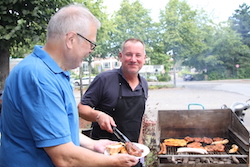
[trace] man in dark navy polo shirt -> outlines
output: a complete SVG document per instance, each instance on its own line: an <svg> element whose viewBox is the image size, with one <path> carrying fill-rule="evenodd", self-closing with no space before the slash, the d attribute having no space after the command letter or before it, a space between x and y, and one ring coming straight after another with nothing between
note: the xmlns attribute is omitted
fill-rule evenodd
<svg viewBox="0 0 250 167"><path fill-rule="evenodd" d="M142 143L141 134L141 127L142 119L145 109L145 104L148 94L148 88L147 81L139 75L139 71L145 63L146 55L144 43L138 39L132 38L126 40L122 45L121 51L119 54L120 61L123 63L120 69L115 69L108 71L106 71L96 76L94 80L82 98L78 106L79 113L82 118L92 122L92 128L91 137L94 139L105 139L118 140L112 130L112 126L116 126L121 131L133 142L137 142Z"/></svg>

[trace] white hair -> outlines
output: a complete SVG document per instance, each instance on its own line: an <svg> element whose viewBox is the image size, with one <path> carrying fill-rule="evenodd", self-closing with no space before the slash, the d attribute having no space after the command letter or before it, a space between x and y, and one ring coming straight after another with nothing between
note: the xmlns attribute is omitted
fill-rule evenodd
<svg viewBox="0 0 250 167"><path fill-rule="evenodd" d="M74 4L76 5L69 5L60 9L58 12L56 12L54 16L52 16L48 24L47 31L47 40L50 39L54 38L55 39L59 39L66 34L71 31L76 31L74 32L80 33L84 35L89 35L90 31L89 27L90 27L91 24L95 26L97 29L100 28L101 24L99 20L85 7L81 6L83 5L78 5Z"/></svg>

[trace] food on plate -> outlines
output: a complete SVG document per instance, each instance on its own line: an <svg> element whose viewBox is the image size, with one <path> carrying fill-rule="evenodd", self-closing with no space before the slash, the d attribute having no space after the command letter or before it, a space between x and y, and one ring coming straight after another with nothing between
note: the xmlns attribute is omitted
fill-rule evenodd
<svg viewBox="0 0 250 167"><path fill-rule="evenodd" d="M235 144L234 143L231 147L231 150L230 148L229 153L236 153L238 151L239 147Z"/></svg>
<svg viewBox="0 0 250 167"><path fill-rule="evenodd" d="M166 154L166 145L163 143L165 142L161 143L160 144L160 152L159 150L158 154Z"/></svg>
<svg viewBox="0 0 250 167"><path fill-rule="evenodd" d="M204 137L203 138L203 142L206 144L210 144L214 141L213 140L212 138Z"/></svg>
<svg viewBox="0 0 250 167"><path fill-rule="evenodd" d="M125 145L126 151L127 149L128 154L133 155L139 157L141 157L143 152L143 149L138 148L136 145L131 142L126 142Z"/></svg>
<svg viewBox="0 0 250 167"><path fill-rule="evenodd" d="M194 141L196 142L194 142L187 144L187 147L192 148L203 148L202 145L202 143L198 142Z"/></svg>
<svg viewBox="0 0 250 167"><path fill-rule="evenodd" d="M226 144L230 141L227 139L223 139L225 140L215 141L210 144Z"/></svg>
<svg viewBox="0 0 250 167"><path fill-rule="evenodd" d="M208 154L208 152L203 148L193 148L185 147L181 147L177 149L177 153L186 153L184 152L191 153L206 154Z"/></svg>
<svg viewBox="0 0 250 167"><path fill-rule="evenodd" d="M183 139L178 139L168 138L170 139L165 139L164 142L165 145L168 146L186 146L187 145L187 141Z"/></svg>
<svg viewBox="0 0 250 167"><path fill-rule="evenodd" d="M213 151L221 152L225 152L225 146L222 144L213 144L211 145L207 145L203 148L209 152L215 152Z"/></svg>
<svg viewBox="0 0 250 167"><path fill-rule="evenodd" d="M136 156L141 157L143 152L143 149L138 148L134 143L130 142L123 143L119 142L120 143L117 143L106 146L106 151L111 155L115 155L120 153L133 155Z"/></svg>
<svg viewBox="0 0 250 167"><path fill-rule="evenodd" d="M124 148L124 143L119 143L121 142L113 144L106 146L106 148L107 152L111 155L115 155L121 152L122 148Z"/></svg>
<svg viewBox="0 0 250 167"><path fill-rule="evenodd" d="M128 154L128 153L125 147L123 146L120 151L121 154Z"/></svg>

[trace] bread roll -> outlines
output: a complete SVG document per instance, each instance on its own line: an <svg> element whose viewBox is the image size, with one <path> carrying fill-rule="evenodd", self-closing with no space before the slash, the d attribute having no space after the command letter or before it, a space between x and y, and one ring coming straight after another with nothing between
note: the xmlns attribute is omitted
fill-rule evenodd
<svg viewBox="0 0 250 167"><path fill-rule="evenodd" d="M115 155L121 152L121 151L124 147L124 144L122 143L117 143L110 145L106 146L106 148L107 152L111 155Z"/></svg>

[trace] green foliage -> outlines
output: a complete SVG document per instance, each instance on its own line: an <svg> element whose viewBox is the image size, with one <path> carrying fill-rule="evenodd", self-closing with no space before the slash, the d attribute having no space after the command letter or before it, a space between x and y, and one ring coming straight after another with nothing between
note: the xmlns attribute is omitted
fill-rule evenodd
<svg viewBox="0 0 250 167"><path fill-rule="evenodd" d="M194 76L194 80L197 81L205 80L205 74L194 74L196 75L192 75Z"/></svg>
<svg viewBox="0 0 250 167"><path fill-rule="evenodd" d="M210 79L215 78L242 78L249 77L248 70L250 55L250 50L249 46L250 42L250 17L249 6L244 3L238 8L229 20L230 22L218 24L213 23L204 10L194 10L183 0L170 0L166 5L164 9L160 11L159 22L153 22L149 15L151 11L143 7L143 4L138 0L123 0L119 9L110 16L105 12L106 8L103 4L103 0L36 0L32 1L22 0L6 0L0 2L0 56L4 56L10 52L11 57L23 57L26 53L30 53L35 44L43 45L45 41L47 23L52 15L61 7L73 2L84 4L101 21L102 25L100 30L98 30L97 41L98 46L91 56L85 60L89 63L93 61L95 57L103 57L117 56L122 42L126 39L132 37L140 38L145 42L147 55L149 59L146 64L152 65L159 64L163 64L165 68L167 78L168 74L174 62L177 69L181 69L182 65L191 68L195 68L198 73L206 73ZM1 62L7 62L7 56L6 61L1 59L0 66L0 72L4 68ZM165 54L171 50L173 51L173 55ZM0 79L4 80L6 76L1 76L3 72L0 75ZM93 69L91 73L97 73L97 69ZM158 76L158 79L164 79L165 76ZM234 66L237 64L241 65L239 69Z"/></svg>
<svg viewBox="0 0 250 167"><path fill-rule="evenodd" d="M52 14L53 14L61 7L65 5L70 3L70 0L41 0L43 1L37 0L28 1L26 0L6 0L0 2L0 49L13 47L12 50L13 51L17 48L27 46L33 42L44 41L44 35L42 35L45 31L49 20ZM18 57L22 57L22 55L17 55Z"/></svg>
<svg viewBox="0 0 250 167"><path fill-rule="evenodd" d="M184 1L174 0L170 0L166 6L165 9L160 12L160 21L161 25L160 30L162 34L162 42L164 45L165 52L172 50L176 60L180 59L198 52L202 47L202 43L203 37L199 34L202 34L197 23L197 10L192 10L190 6Z"/></svg>
<svg viewBox="0 0 250 167"><path fill-rule="evenodd" d="M239 6L239 9L236 9L235 12L232 17L230 17L231 22L232 20L232 25L231 27L239 33L243 38L242 40L244 44L248 45L249 48L250 46L250 13L250 6L249 6L245 3Z"/></svg>
<svg viewBox="0 0 250 167"><path fill-rule="evenodd" d="M161 81L166 82L171 80L171 77L169 75L168 76L166 72L165 74L161 74L157 76L158 81Z"/></svg>
<svg viewBox="0 0 250 167"><path fill-rule="evenodd" d="M242 78L240 79L246 78L250 78L250 74L249 70L250 72L250 67L249 66L244 68L239 68L235 70L236 72L236 78Z"/></svg>
<svg viewBox="0 0 250 167"><path fill-rule="evenodd" d="M147 53L149 49L148 41L150 40L149 36L150 32L152 19L150 18L149 14L149 10L145 9L139 1L137 0L131 3L130 4L128 0L123 0L120 8L117 12L116 11L111 19L112 21L113 19L112 24L114 25L114 29L110 31L110 36L111 41L108 42L110 42L112 46L110 52L111 50L111 55L117 55L119 52L121 43L125 40L132 37L138 38L144 41L147 47L146 48Z"/></svg>
<svg viewBox="0 0 250 167"><path fill-rule="evenodd" d="M149 88L150 90L155 89L161 89L168 88L172 88L175 86L171 84L167 84L165 85L149 85Z"/></svg>
<svg viewBox="0 0 250 167"><path fill-rule="evenodd" d="M9 73L9 59L10 55L13 57L24 57L25 52L28 53L31 49L31 45L44 43L47 24L52 14L53 14L60 8L71 2L71 0L31 0L33 1L25 0L2 0L0 3L0 82L0 89L3 89L4 82Z"/></svg>
<svg viewBox="0 0 250 167"><path fill-rule="evenodd" d="M107 41L111 40L110 39L109 32L113 30L114 28L111 21L108 19L108 15L105 11L106 7L103 4L103 0L74 0L75 2L84 4L93 14L94 15L99 19L101 23L101 27L98 31L97 38L97 46L95 50L96 51L92 53L92 58L99 57L105 58L106 57L111 53L109 51L110 45ZM86 61L93 61L93 59L91 60L87 58Z"/></svg>

